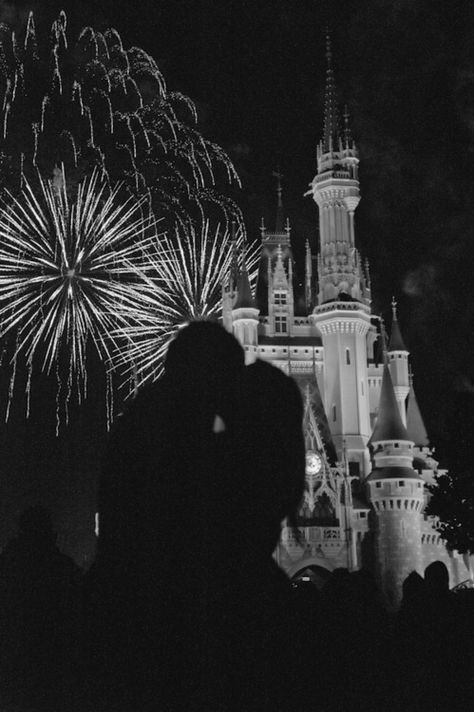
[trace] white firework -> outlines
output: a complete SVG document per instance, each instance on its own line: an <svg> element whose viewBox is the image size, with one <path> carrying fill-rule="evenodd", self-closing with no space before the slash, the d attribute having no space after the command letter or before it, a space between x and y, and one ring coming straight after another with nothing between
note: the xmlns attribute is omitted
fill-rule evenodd
<svg viewBox="0 0 474 712"><path fill-rule="evenodd" d="M135 388L160 376L163 366L163 360L170 342L174 337L178 329L191 321L219 319L222 313L223 288L233 270L244 267L248 272L250 283L255 285L260 250L259 245L247 246L242 232L236 237L218 226L213 229L208 220L204 220L198 229L186 232L185 236L163 234L158 236L153 252L147 255L147 270L137 269L137 275L142 302L138 308L124 303L122 309L122 320L125 325L119 329L119 334L126 339L126 343L116 355L116 366L126 366L133 379Z"/></svg>
<svg viewBox="0 0 474 712"><path fill-rule="evenodd" d="M131 198L123 203L117 200L119 185L110 191L97 171L78 185L76 195L70 200L63 171L57 171L54 181L39 179L37 191L27 182L18 199L7 193L0 208L0 337L13 336L14 358L23 357L30 371L38 367L49 373L54 366L63 372L66 365L68 382L78 384L79 398L86 384L86 354L90 343L105 364L109 363L115 344L113 334L121 323L121 306L132 310L142 303L144 289L137 290L137 273L146 273L146 250L155 237L155 223L144 203Z"/></svg>

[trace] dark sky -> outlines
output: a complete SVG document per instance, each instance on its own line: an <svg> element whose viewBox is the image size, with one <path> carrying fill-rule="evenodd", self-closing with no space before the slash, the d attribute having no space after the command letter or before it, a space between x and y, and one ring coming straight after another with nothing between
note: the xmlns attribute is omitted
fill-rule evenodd
<svg viewBox="0 0 474 712"><path fill-rule="evenodd" d="M469 451L473 429L474 355L474 261L472 216L474 200L474 28L472 2L436 0L340 0L336 3L301 0L249 0L217 2L213 0L104 0L100 3L84 1L57 3L67 11L72 31L88 23L98 29L115 25L126 46L139 45L155 57L171 89L188 94L198 105L201 133L224 146L237 167L244 189L233 194L244 211L249 235L256 238L261 214L271 224L275 202L273 170L279 163L284 174L284 200L292 225L296 252L307 237L316 245L317 207L302 196L316 171L315 148L321 134L325 69L324 36L327 22L332 30L337 87L341 103L347 102L360 155L361 202L356 217L358 248L371 262L374 309L389 318L391 294L398 295L403 333L411 350L419 401L433 442L444 459ZM84 513L94 510L94 484L103 431L90 416L78 413L76 425L64 439L43 441L40 453L34 422L20 426L20 413L5 431L5 474L0 476L0 536L8 533L15 514L26 501L42 497L54 507L69 550L84 550L91 521ZM42 30L52 21L55 2L39 3L0 3L3 19L21 27L31 7ZM18 452L25 472L19 477Z"/></svg>

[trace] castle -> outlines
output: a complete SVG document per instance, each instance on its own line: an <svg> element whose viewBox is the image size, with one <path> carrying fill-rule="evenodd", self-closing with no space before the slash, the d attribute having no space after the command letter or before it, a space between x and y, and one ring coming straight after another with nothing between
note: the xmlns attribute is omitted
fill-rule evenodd
<svg viewBox="0 0 474 712"><path fill-rule="evenodd" d="M358 152L350 131L347 110L340 125L330 47L328 43L323 136L317 148L317 171L307 195L312 197L319 209L319 251L315 257L306 241L303 315L297 305L289 221L284 219L280 181L274 231L261 227L261 255L257 295L252 294L245 264L240 272L233 268L223 291L223 324L242 343L248 364L257 358L271 362L298 381L304 400L304 431L306 446L306 487L298 519L299 537L295 537L292 529L284 525L275 558L291 578L308 578L321 587L335 568L345 567L352 571L365 566L373 571L388 606L396 609L401 597L401 583L413 569L422 574L430 562L440 560L447 564L452 587L470 577L462 555L448 551L435 528L433 519L424 513L429 495L427 488L438 471L414 393L407 349L398 324L395 301L389 340L378 317L371 312L371 295L368 265L363 263L356 246L354 214L359 202Z"/></svg>

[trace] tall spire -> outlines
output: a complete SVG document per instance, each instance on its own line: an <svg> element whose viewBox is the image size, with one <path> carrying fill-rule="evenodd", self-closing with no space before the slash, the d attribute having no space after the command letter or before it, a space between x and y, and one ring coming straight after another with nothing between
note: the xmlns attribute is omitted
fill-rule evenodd
<svg viewBox="0 0 474 712"><path fill-rule="evenodd" d="M331 152L339 149L339 113L337 103L336 91L334 73L332 62L332 50L331 39L329 29L327 29L326 40L326 54L327 64L326 75L325 98L324 126L323 149L324 152Z"/></svg>
<svg viewBox="0 0 474 712"><path fill-rule="evenodd" d="M255 301L253 297L246 265L245 258L244 256L241 271L237 286L237 296L235 304L233 308L238 309L246 308L255 309L256 307Z"/></svg>
<svg viewBox="0 0 474 712"><path fill-rule="evenodd" d="M409 441L407 430L403 424L399 410L388 365L385 363L383 374L379 406L378 414L374 430L369 442L372 443L383 441L396 440Z"/></svg>
<svg viewBox="0 0 474 712"><path fill-rule="evenodd" d="M403 340L398 322L397 315L397 302L395 301L395 297L392 297L392 323L389 342L388 347L388 352L399 351L403 351L408 352Z"/></svg>

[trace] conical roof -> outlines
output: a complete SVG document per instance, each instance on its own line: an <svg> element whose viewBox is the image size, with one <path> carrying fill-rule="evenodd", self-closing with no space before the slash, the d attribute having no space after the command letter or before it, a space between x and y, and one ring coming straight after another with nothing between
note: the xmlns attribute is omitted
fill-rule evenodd
<svg viewBox="0 0 474 712"><path fill-rule="evenodd" d="M390 337L388 347L388 352L399 351L409 352L403 340L398 321L395 313L392 323Z"/></svg>
<svg viewBox="0 0 474 712"><path fill-rule="evenodd" d="M408 398L407 419L407 428L409 439L413 441L416 446L423 447L429 446L429 442L426 430L416 398L413 386L411 386Z"/></svg>
<svg viewBox="0 0 474 712"><path fill-rule="evenodd" d="M402 421L398 405L396 398L390 373L386 363L384 366L379 406L378 414L373 433L369 441L370 444L377 442L389 440L399 440L410 441L407 431Z"/></svg>
<svg viewBox="0 0 474 712"><path fill-rule="evenodd" d="M249 308L256 309L256 304L252 294L246 265L244 263L237 284L237 298L233 309Z"/></svg>

